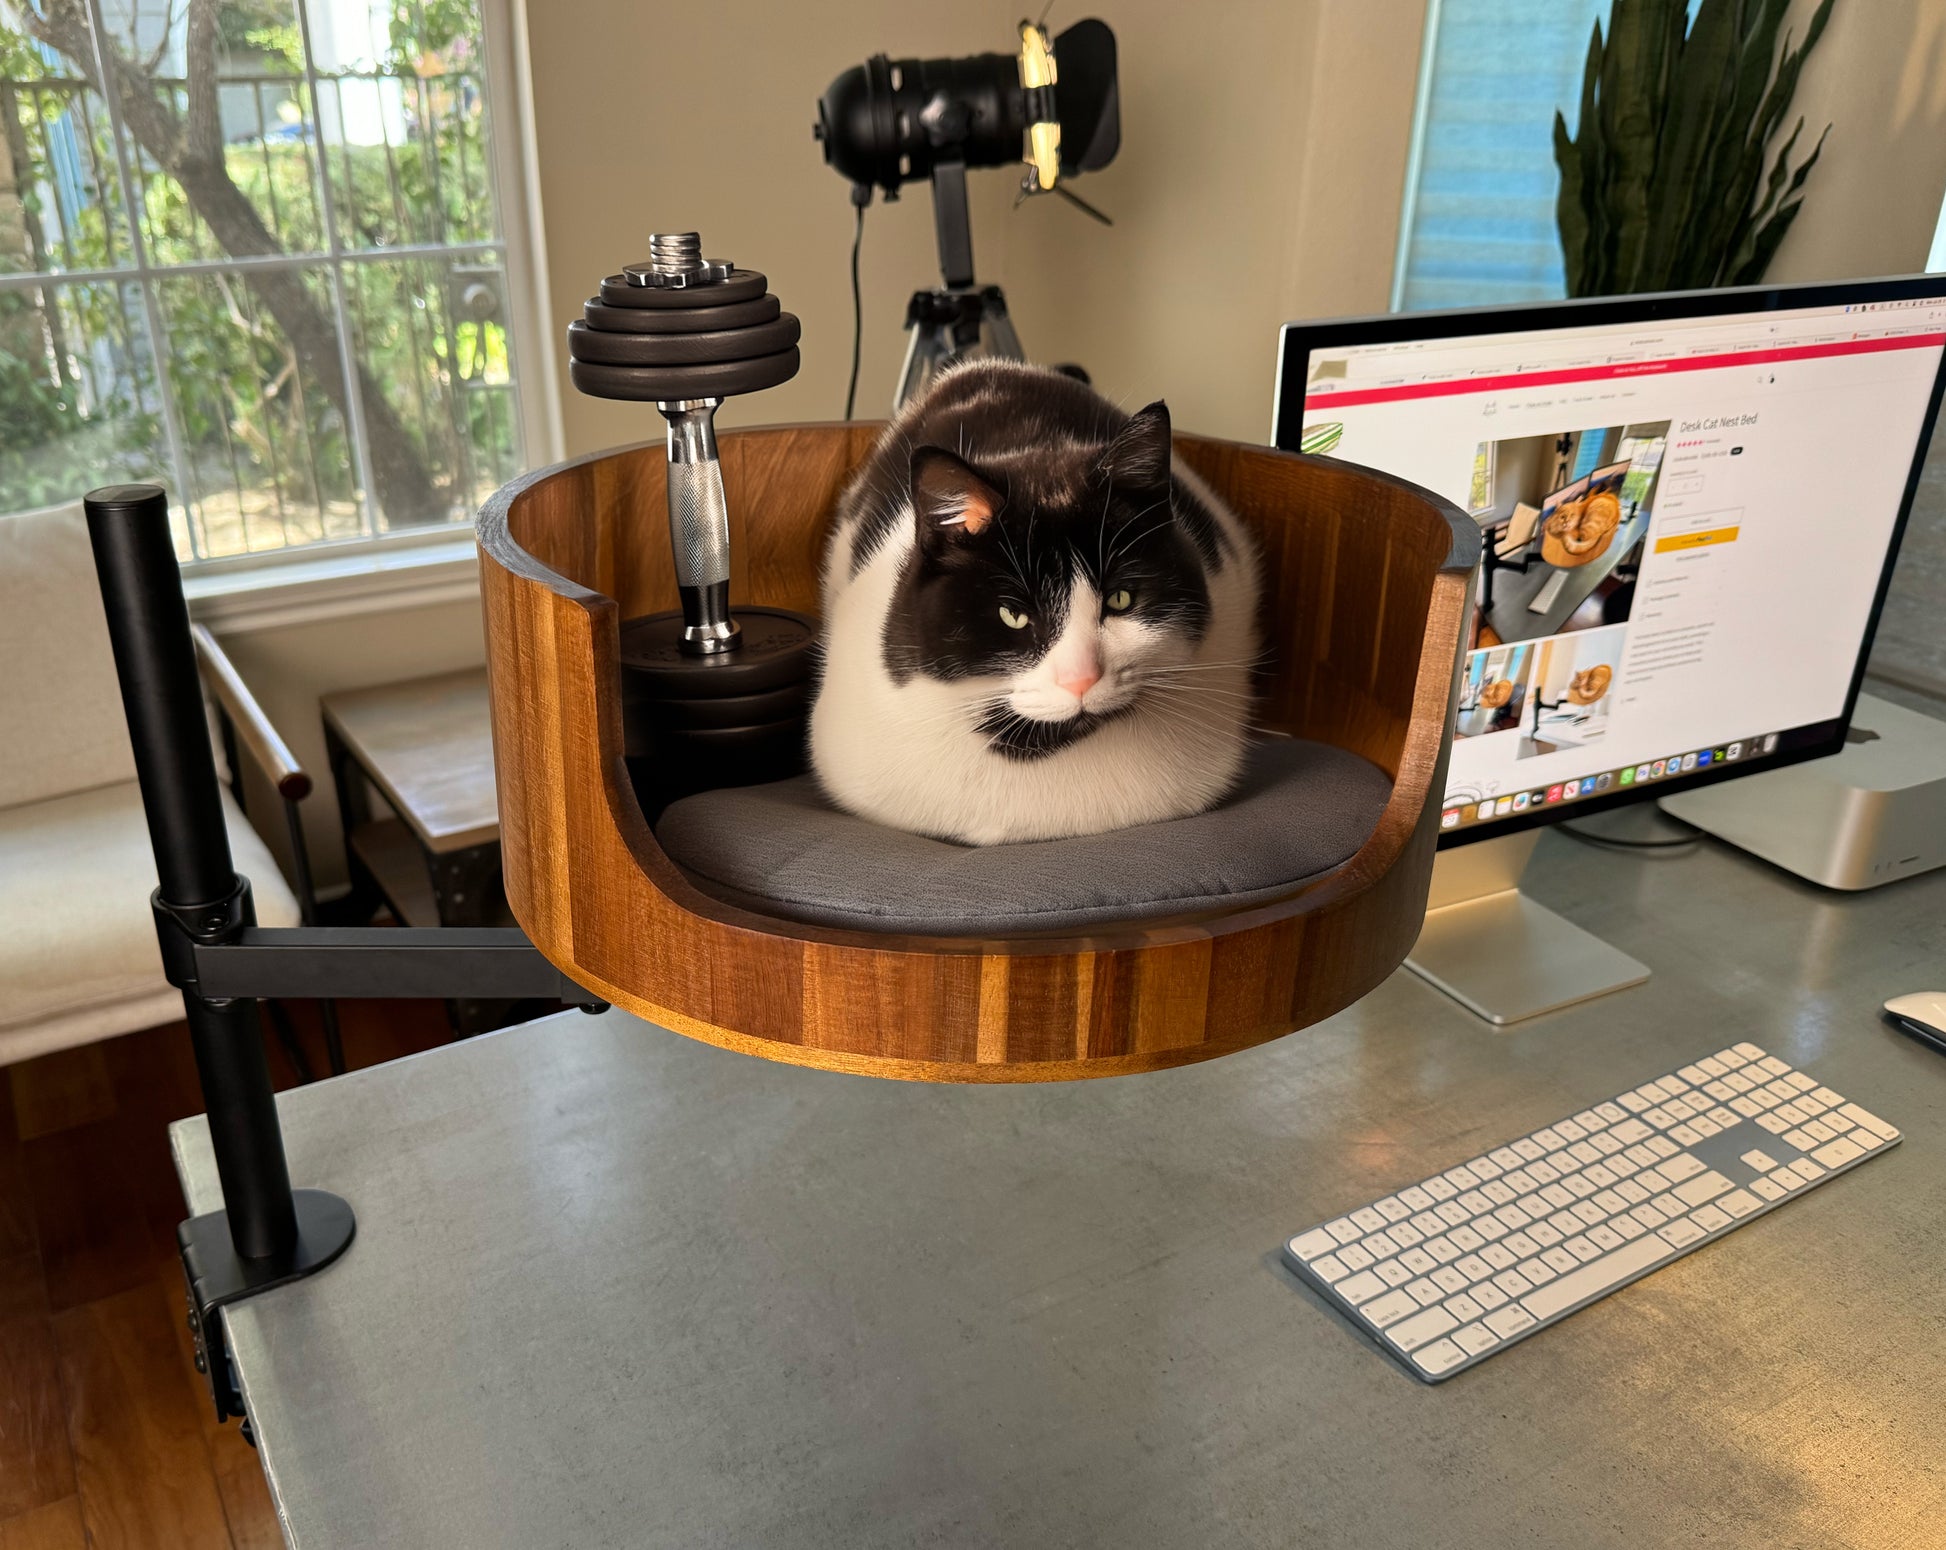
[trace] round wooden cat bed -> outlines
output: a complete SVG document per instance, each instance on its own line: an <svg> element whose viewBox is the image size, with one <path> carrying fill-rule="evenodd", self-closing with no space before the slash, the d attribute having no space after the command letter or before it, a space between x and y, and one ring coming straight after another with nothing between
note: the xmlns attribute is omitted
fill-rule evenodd
<svg viewBox="0 0 1946 1550"><path fill-rule="evenodd" d="M619 622L675 604L660 441L544 468L501 489L478 520L505 883L514 915L541 951L576 982L641 1017L711 1043L784 1061L911 1080L1058 1080L1159 1069L1244 1049L1323 1019L1366 993L1397 968L1418 935L1428 894L1478 528L1453 506L1411 485L1352 466L1182 435L1176 449L1251 525L1263 543L1272 661L1258 724L1352 750L1394 777L1393 792L1370 839L1344 864L1275 901L1057 937L927 937L827 928L741 909L705 895L660 851L625 771L617 659ZM881 427L856 423L726 432L719 443L732 520L733 596L740 602L816 613L823 537L838 494Z"/></svg>

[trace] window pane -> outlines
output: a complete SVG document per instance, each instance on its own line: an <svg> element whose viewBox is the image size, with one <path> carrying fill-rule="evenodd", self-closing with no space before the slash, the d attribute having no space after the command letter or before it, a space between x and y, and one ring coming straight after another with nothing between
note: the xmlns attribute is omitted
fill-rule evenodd
<svg viewBox="0 0 1946 1550"><path fill-rule="evenodd" d="M486 495L517 471L519 442L505 324L506 275L494 257L458 255L436 258L369 261L344 266L355 353L368 381L381 384L382 400L364 405L375 458L374 477L381 489L381 523L386 530L438 521L467 520ZM378 449L389 441L409 456L394 461L421 469L423 482L408 481L412 469L390 475L375 462Z"/></svg>
<svg viewBox="0 0 1946 1550"><path fill-rule="evenodd" d="M0 272L42 273L119 267L130 261L126 214L120 195L111 122L100 97L58 51L25 30L21 8L12 0L0 0L0 187Z"/></svg>
<svg viewBox="0 0 1946 1550"><path fill-rule="evenodd" d="M1403 309L1494 304L1562 296L1566 287L1554 214L1559 177L1553 160L1552 125L1556 108L1565 111L1571 131L1578 117L1581 76L1594 20L1606 16L1609 0L1442 0L1416 166L1400 296Z"/></svg>
<svg viewBox="0 0 1946 1550"><path fill-rule="evenodd" d="M478 0L246 0L0 0L0 511L66 498L105 479L158 478L178 502L178 547L186 560L221 559L464 519L522 464L501 230L491 166ZM49 277L86 272L89 282L57 284Z"/></svg>
<svg viewBox="0 0 1946 1550"><path fill-rule="evenodd" d="M494 240L500 231L487 153L483 62L475 7L396 0L387 13L375 8L328 23L329 11L313 11L323 130L340 242L347 250Z"/></svg>
<svg viewBox="0 0 1946 1550"><path fill-rule="evenodd" d="M102 484L163 479L168 467L166 439L138 290L133 284L52 283L0 290L0 511L17 511L71 501L84 491Z"/></svg>
<svg viewBox="0 0 1946 1550"><path fill-rule="evenodd" d="M288 270L168 276L155 282L169 344L170 375L180 418L197 557L218 558L364 534L347 425L326 385L341 369L331 331L295 343L289 319L300 332L333 312L329 275Z"/></svg>

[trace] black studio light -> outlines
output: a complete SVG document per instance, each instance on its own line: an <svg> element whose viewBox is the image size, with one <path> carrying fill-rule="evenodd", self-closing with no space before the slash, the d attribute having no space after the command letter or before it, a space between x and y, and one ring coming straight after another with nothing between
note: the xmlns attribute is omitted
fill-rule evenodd
<svg viewBox="0 0 1946 1550"><path fill-rule="evenodd" d="M826 162L850 181L860 221L875 188L890 202L907 182L931 181L943 288L915 293L907 310L908 347L895 406L922 390L927 380L951 360L976 352L1019 358L1022 353L998 288L975 285L965 180L967 169L1022 165L1021 196L1055 192L1105 223L1108 219L1066 187L1065 179L1109 165L1120 148L1116 39L1109 26L1087 18L1052 38L1038 22L1021 22L1019 51L934 59L873 57L837 76L820 99L815 130ZM857 247L854 243L853 268L855 300Z"/></svg>

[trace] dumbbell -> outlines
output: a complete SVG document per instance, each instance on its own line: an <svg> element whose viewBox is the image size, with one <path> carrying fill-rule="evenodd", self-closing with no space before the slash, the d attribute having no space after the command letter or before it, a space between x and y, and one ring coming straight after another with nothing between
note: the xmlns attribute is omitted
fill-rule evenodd
<svg viewBox="0 0 1946 1550"><path fill-rule="evenodd" d="M620 643L625 750L639 796L653 820L667 802L692 791L779 779L801 771L814 656L816 621L783 609L731 606L729 521L712 417L726 397L780 385L798 372L799 320L782 310L762 274L705 257L698 233L652 235L649 259L606 278L568 331L571 381L584 394L653 403L667 422L667 507L681 610L624 621Z"/></svg>

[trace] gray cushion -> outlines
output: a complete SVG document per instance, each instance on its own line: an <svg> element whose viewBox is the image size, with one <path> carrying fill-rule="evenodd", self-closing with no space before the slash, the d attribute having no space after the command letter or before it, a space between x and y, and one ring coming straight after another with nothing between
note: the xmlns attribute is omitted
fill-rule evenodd
<svg viewBox="0 0 1946 1550"><path fill-rule="evenodd" d="M1197 816L1076 838L984 847L961 845L884 827L834 808L809 775L771 784L706 792L671 804L656 828L660 847L707 892L758 911L826 925L937 934L1052 931L1264 901L1343 863L1368 839L1391 792L1390 778L1362 758L1330 745L1275 737L1254 745L1237 791L1217 808Z"/></svg>

